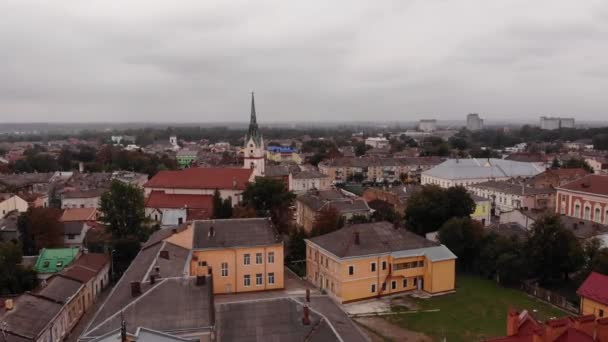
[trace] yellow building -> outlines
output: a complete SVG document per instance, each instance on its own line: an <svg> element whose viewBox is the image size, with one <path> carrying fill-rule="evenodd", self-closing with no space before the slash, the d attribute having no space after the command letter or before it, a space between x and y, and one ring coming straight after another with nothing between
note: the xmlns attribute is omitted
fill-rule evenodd
<svg viewBox="0 0 608 342"><path fill-rule="evenodd" d="M577 292L580 298L580 315L588 315L592 314L599 318L608 317L608 276L596 272L592 272L578 289Z"/></svg>
<svg viewBox="0 0 608 342"><path fill-rule="evenodd" d="M190 228L170 237L166 241L192 250L189 267L190 276L205 275L211 270L213 277L213 290L214 294L247 292L282 289L284 285L283 250L283 242L268 218L250 218L244 219L209 220L193 222Z"/></svg>
<svg viewBox="0 0 608 342"><path fill-rule="evenodd" d="M401 229L395 229L393 225L387 222L378 222L352 225L331 233L306 240L306 257L307 279L316 286L325 290L341 302L346 302L416 290L420 290L430 294L439 294L454 291L455 285L455 263L456 257L447 247Z"/></svg>
<svg viewBox="0 0 608 342"><path fill-rule="evenodd" d="M470 216L471 218L482 223L485 227L491 223L491 201L488 199L472 194L470 195L475 202L475 208L474 212Z"/></svg>

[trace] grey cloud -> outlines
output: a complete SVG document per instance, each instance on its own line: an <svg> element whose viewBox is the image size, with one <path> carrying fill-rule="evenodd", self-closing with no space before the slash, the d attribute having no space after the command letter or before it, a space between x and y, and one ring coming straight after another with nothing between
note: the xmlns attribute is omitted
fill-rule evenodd
<svg viewBox="0 0 608 342"><path fill-rule="evenodd" d="M142 121L242 121L247 119L247 93L256 89L261 121L316 120L414 120L422 117L463 118L470 111L480 112L487 119L502 119L506 116L526 118L539 114L571 115L592 120L607 109L603 96L595 90L608 87L605 71L608 7L598 0L572 5L570 1L510 1L508 6L481 0L451 1L407 1L379 2L358 0L330 2L240 1L207 1L153 2L138 0L116 3L68 0L48 4L29 0L0 1L0 47L0 121L94 121L117 120Z"/></svg>

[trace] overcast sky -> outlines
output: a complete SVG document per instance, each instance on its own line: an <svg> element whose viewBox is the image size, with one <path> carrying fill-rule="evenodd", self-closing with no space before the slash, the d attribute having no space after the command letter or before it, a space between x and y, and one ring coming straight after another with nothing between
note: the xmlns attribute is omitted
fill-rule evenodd
<svg viewBox="0 0 608 342"><path fill-rule="evenodd" d="M487 119L535 119L540 115L573 116L583 121L608 118L608 0L474 0L265 1L195 0L191 1L1 0L0 5L0 117L1 121L145 121L186 122L248 121L250 90L255 90L259 122L340 120L347 121L416 120L420 118L462 119L470 112L477 112Z"/></svg>

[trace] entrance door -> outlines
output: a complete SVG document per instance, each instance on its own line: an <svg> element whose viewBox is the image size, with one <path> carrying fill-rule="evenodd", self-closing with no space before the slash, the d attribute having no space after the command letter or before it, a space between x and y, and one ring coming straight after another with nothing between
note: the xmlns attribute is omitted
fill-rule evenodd
<svg viewBox="0 0 608 342"><path fill-rule="evenodd" d="M417 286L418 290L423 290L424 286L424 278L422 277L418 277Z"/></svg>

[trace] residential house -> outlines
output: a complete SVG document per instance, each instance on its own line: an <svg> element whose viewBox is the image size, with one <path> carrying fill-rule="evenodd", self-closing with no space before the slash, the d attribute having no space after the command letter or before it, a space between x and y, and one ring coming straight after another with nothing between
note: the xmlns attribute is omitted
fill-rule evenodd
<svg viewBox="0 0 608 342"><path fill-rule="evenodd" d="M596 320L596 317L592 315L587 315L576 317L568 317L557 319L551 319L543 323L538 321L526 310L518 312L513 309L509 309L506 320L506 328L507 334L503 337L485 339L484 342L601 342L608 341L608 318L601 318Z"/></svg>
<svg viewBox="0 0 608 342"><path fill-rule="evenodd" d="M249 183L253 181L253 172L251 169L237 168L189 168L177 171L160 171L144 185L145 196L149 196L154 191L159 191L169 194L196 195L213 195L216 189L220 192L220 196L224 199L231 198L233 205L239 204L241 198L241 194L246 188Z"/></svg>
<svg viewBox="0 0 608 342"><path fill-rule="evenodd" d="M104 276L108 285L107 273L109 259L106 255L90 254L85 254L74 264L69 268L46 279L36 291L32 293L28 292L14 299L6 300L4 308L0 312L0 321L6 324L2 327L4 340L9 341L30 341L43 342L60 341L67 337L85 313L93 304L97 296L90 288L95 288L94 279ZM102 288L98 287L99 292Z"/></svg>
<svg viewBox="0 0 608 342"><path fill-rule="evenodd" d="M549 169L533 177L526 182L527 185L537 188L547 188L551 187L556 188L581 178L589 174L589 172L584 169L580 168L572 168L568 169L567 168L563 169Z"/></svg>
<svg viewBox="0 0 608 342"><path fill-rule="evenodd" d="M585 157L585 161L592 168L594 173L597 174L604 174L608 173L608 156L604 155L599 155L597 156L587 156Z"/></svg>
<svg viewBox="0 0 608 342"><path fill-rule="evenodd" d="M372 211L365 200L359 197L352 197L344 195L340 190L328 190L322 191L312 190L305 194L298 196L295 201L296 207L296 223L309 233L312 229L317 217L321 211L331 208L335 209L346 220L352 219L355 216L363 216L367 217L371 216Z"/></svg>
<svg viewBox="0 0 608 342"><path fill-rule="evenodd" d="M371 202L376 201L382 201L388 203L395 211L401 215L404 215L409 197L414 193L421 190L421 186L413 184L408 184L401 186L386 187L380 188L371 187L365 189L362 195L366 202L371 205Z"/></svg>
<svg viewBox="0 0 608 342"><path fill-rule="evenodd" d="M80 254L79 248L75 247L68 248L43 248L40 252L35 264L34 269L37 272L40 279L46 279L55 274L61 271L72 263Z"/></svg>
<svg viewBox="0 0 608 342"><path fill-rule="evenodd" d="M88 231L94 224L97 220L97 208L68 208L63 211L60 221L63 225L64 229L64 245L71 247L78 247L82 246L86 237Z"/></svg>
<svg viewBox="0 0 608 342"><path fill-rule="evenodd" d="M292 182L291 179L293 174L301 171L297 165L287 165L283 164L281 165L265 165L265 177L280 181L284 184L285 188L291 191Z"/></svg>
<svg viewBox="0 0 608 342"><path fill-rule="evenodd" d="M190 275L204 275L212 272L214 281L212 293L236 293L282 289L284 285L283 274L283 242L268 218L253 218L251 219L236 219L195 221L192 225L192 254L190 266Z"/></svg>
<svg viewBox="0 0 608 342"><path fill-rule="evenodd" d="M581 285L578 289L577 292L580 298L580 314L585 315L593 315L599 318L608 318L608 275L601 274L596 272L592 272Z"/></svg>
<svg viewBox="0 0 608 342"><path fill-rule="evenodd" d="M301 155L298 153L297 149L291 147L277 146L268 146L266 152L266 160L273 161L278 163L287 162L293 162L297 164L301 164L303 160Z"/></svg>
<svg viewBox="0 0 608 342"><path fill-rule="evenodd" d="M305 192L313 189L322 190L328 190L331 188L331 184L330 180L328 176L315 170L310 171L304 171L298 172L292 175L290 179L290 183L289 190L299 193Z"/></svg>
<svg viewBox="0 0 608 342"><path fill-rule="evenodd" d="M143 186L148 180L148 175L143 173L139 173L128 171L116 171L112 173L111 179L116 180L123 183L135 186L139 188L143 188Z"/></svg>
<svg viewBox="0 0 608 342"><path fill-rule="evenodd" d="M485 159L470 158L468 159L449 159L427 171L422 172L421 179L421 184L434 184L443 188L447 188L459 185L464 186L493 180L497 181L506 180L519 177L524 178L530 178L544 171L545 170L534 163L522 162L491 158Z"/></svg>
<svg viewBox="0 0 608 342"><path fill-rule="evenodd" d="M85 253L80 255L73 263L63 270L60 274L65 277L79 281L83 284L82 295L83 297L82 302L85 313L95 303L103 290L110 285L111 258L106 254L98 253Z"/></svg>
<svg viewBox="0 0 608 342"><path fill-rule="evenodd" d="M540 188L530 187L522 181L518 182L514 181L494 181L489 181L467 185L467 189L474 194L480 197L490 200L494 211L494 215L499 215L503 212L510 211L521 208L536 209L545 209L554 207L555 195L555 191L552 187L544 188Z"/></svg>
<svg viewBox="0 0 608 342"><path fill-rule="evenodd" d="M373 148L385 148L389 147L389 140L383 137L369 137L365 140L365 144L372 147Z"/></svg>
<svg viewBox="0 0 608 342"><path fill-rule="evenodd" d="M176 157L177 161L180 167L182 168L186 168L190 167L196 162L198 154L197 150L186 149L182 149L178 151L177 150Z"/></svg>
<svg viewBox="0 0 608 342"><path fill-rule="evenodd" d="M384 222L370 223L351 225L328 234L311 238L306 240L306 279L318 287L326 291L340 303L417 290L433 294L453 292L455 288L455 256L447 247L402 229L395 229L392 223Z"/></svg>
<svg viewBox="0 0 608 342"><path fill-rule="evenodd" d="M99 189L81 190L68 191L61 194L61 202L62 208L98 208L100 205L101 195L107 190L100 187Z"/></svg>
<svg viewBox="0 0 608 342"><path fill-rule="evenodd" d="M16 195L5 193L0 193L0 219L6 217L10 212L15 211L22 212L26 212L28 208L28 202Z"/></svg>
<svg viewBox="0 0 608 342"><path fill-rule="evenodd" d="M180 225L188 221L211 218L213 214L213 195L183 194L169 194L162 191L152 191L147 198L145 204L145 213L147 217L157 222L163 227L168 226Z"/></svg>
<svg viewBox="0 0 608 342"><path fill-rule="evenodd" d="M4 218L0 219L0 241L4 241L19 240L20 234L18 227L18 218L20 213L16 210L6 214Z"/></svg>
<svg viewBox="0 0 608 342"><path fill-rule="evenodd" d="M488 226L491 222L492 203L489 199L473 194L471 196L475 203L475 207L474 212L469 216L473 219L479 222L484 226Z"/></svg>
<svg viewBox="0 0 608 342"><path fill-rule="evenodd" d="M593 238L598 238L608 244L608 226L591 221L562 215L559 216L560 220L563 226L570 231L579 239L584 241ZM516 223L528 230L532 229L534 223L544 215L548 213L547 211L527 210L520 209L507 212L501 213L500 218L500 223Z"/></svg>
<svg viewBox="0 0 608 342"><path fill-rule="evenodd" d="M587 176L561 186L557 188L557 195L556 212L565 215L599 223L608 224L608 175L587 175Z"/></svg>

